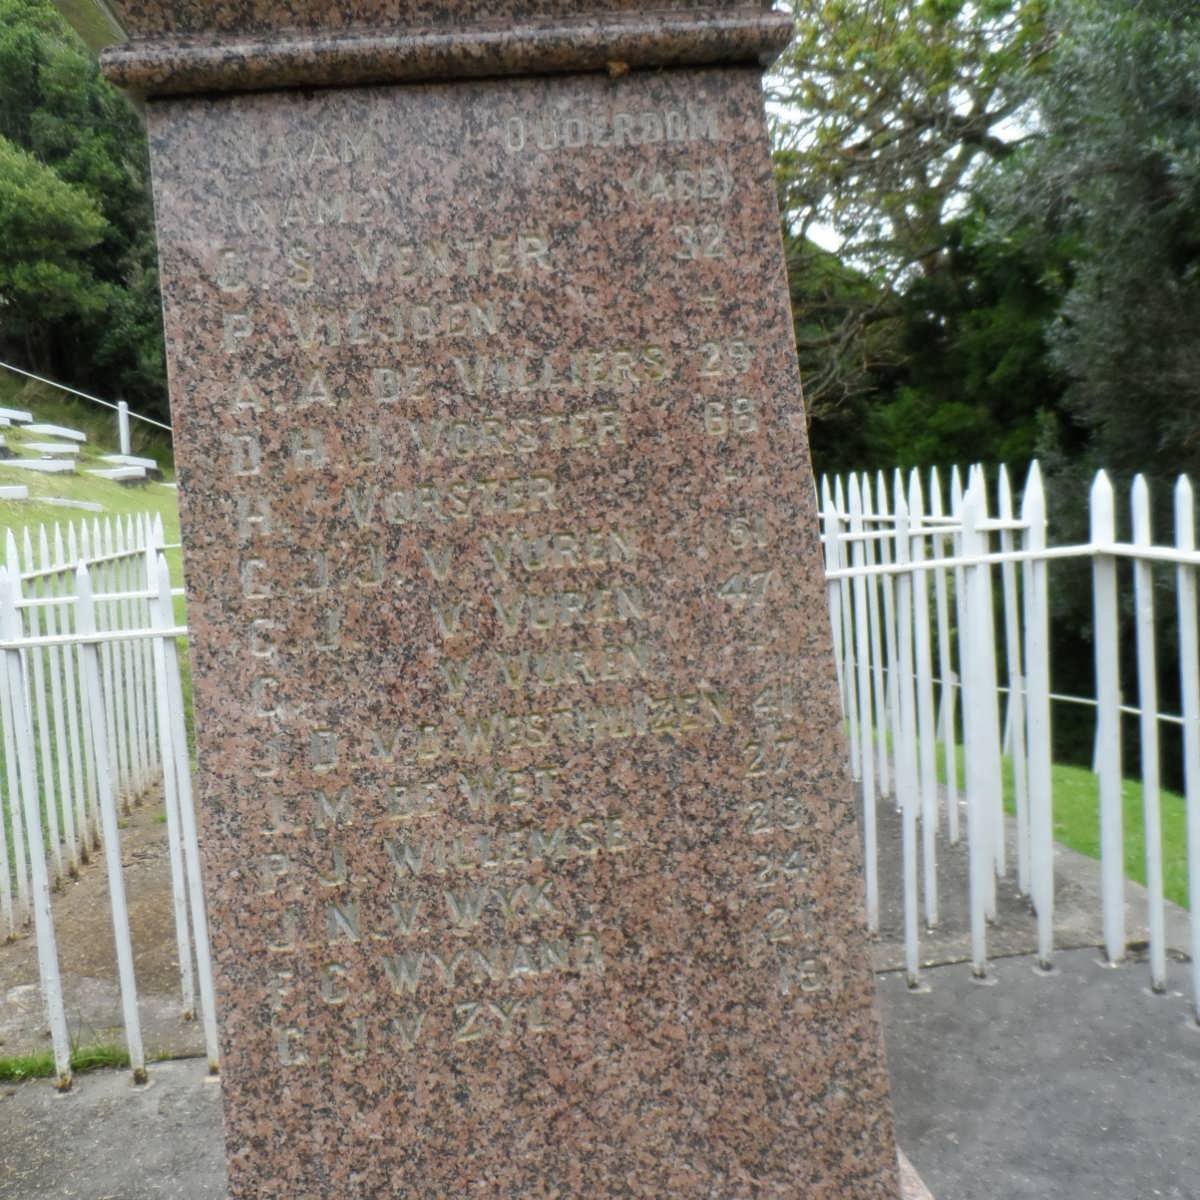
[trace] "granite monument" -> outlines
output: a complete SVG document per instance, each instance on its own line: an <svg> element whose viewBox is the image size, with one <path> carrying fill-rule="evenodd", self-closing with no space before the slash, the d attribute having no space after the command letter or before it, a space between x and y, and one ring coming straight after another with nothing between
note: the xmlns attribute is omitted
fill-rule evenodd
<svg viewBox="0 0 1200 1200"><path fill-rule="evenodd" d="M899 1189L883 1056L862 927L857 834L841 739L811 473L761 97L761 70L788 40L791 18L757 5L674 0L651 12L632 0L361 0L329 6L300 0L113 0L106 74L146 98L185 547L206 871L219 991L230 1190L235 1200L346 1200L535 1197L893 1200Z"/></svg>

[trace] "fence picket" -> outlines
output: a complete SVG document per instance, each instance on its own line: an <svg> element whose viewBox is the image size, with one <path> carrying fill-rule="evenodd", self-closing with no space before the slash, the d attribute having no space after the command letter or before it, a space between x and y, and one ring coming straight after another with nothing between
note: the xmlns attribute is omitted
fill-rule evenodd
<svg viewBox="0 0 1200 1200"><path fill-rule="evenodd" d="M1125 941L1120 692L1118 645L1117 569L1115 556L1107 550L1116 542L1113 488L1105 472L1098 472L1090 493L1091 540L1096 551L1093 560L1095 662L1097 709L1096 757L1099 780L1102 867L1102 901L1106 955L1114 966L1124 958Z"/></svg>
<svg viewBox="0 0 1200 1200"><path fill-rule="evenodd" d="M941 739L944 761L948 837L951 845L958 844L959 836L957 741L957 679L952 669L953 655L950 630L948 596L948 574L945 568L937 568L934 573L935 601L940 688L938 715L938 735ZM936 466L930 473L929 506L931 520L938 529L943 527L943 503L940 477ZM932 538L931 551L935 560L946 556L946 536L936 533Z"/></svg>
<svg viewBox="0 0 1200 1200"><path fill-rule="evenodd" d="M1046 561L1034 559L1024 564L1025 582L1023 597L1025 605L1026 714L1030 824L1031 893L1037 918L1039 967L1050 970L1053 950L1054 886L1054 863L1051 758L1052 754L1049 661L1049 605ZM1023 495L1022 518L1025 525L1025 548L1036 553L1046 548L1045 494L1037 462L1030 467Z"/></svg>
<svg viewBox="0 0 1200 1200"><path fill-rule="evenodd" d="M84 681L96 755L103 846L106 862L126 1041L134 1083L145 1083L147 1078L138 1007L131 938L121 861L116 799L107 757L108 745L105 739L104 711L105 707L101 683L100 657L95 642L83 641L81 645L84 667ZM79 633L83 635L95 633L97 628L88 568L82 564L76 569L76 590Z"/></svg>
<svg viewBox="0 0 1200 1200"><path fill-rule="evenodd" d="M1135 559L1133 563L1135 595L1135 626L1144 813L1145 855L1147 878L1151 989L1161 993L1166 987L1165 918L1163 903L1162 838L1159 786L1159 734L1153 566L1149 561ZM1132 540L1135 545L1149 547L1152 541L1149 489L1144 476L1139 474L1133 482L1131 501L1133 533Z"/></svg>
<svg viewBox="0 0 1200 1200"><path fill-rule="evenodd" d="M1177 604L1179 632L1187 843L1188 851L1188 890L1190 917L1192 988L1193 1013L1196 1023L1200 1025L1200 634L1197 616L1197 567L1180 563L1176 569ZM1174 497L1175 539L1177 548L1186 553L1196 551L1194 489L1185 475L1177 480Z"/></svg>
<svg viewBox="0 0 1200 1200"><path fill-rule="evenodd" d="M904 571L896 577L897 642L898 646L897 692L900 732L895 744L897 767L897 796L902 820L903 906L906 976L909 987L918 987L919 972L916 818L919 806L914 685L913 634L913 573ZM910 536L907 506L902 489L898 488L894 497L894 534L895 562L903 565L909 561Z"/></svg>
<svg viewBox="0 0 1200 1200"><path fill-rule="evenodd" d="M1005 722L1006 736L1004 742L1010 753L1016 821L1017 881L1019 893L1028 896L1030 889L1028 793L1025 724L1025 686L1020 635L1019 604L1016 563L1010 560L1001 564L1005 644L1005 660L1008 691ZM998 474L998 516L1004 527L998 532L1001 552L1011 553L1015 547L1013 498L1007 468L1001 464Z"/></svg>
<svg viewBox="0 0 1200 1200"><path fill-rule="evenodd" d="M190 912L194 937L201 1010L209 1069L214 1073L218 1070L219 1058L215 1000L206 909L199 860L199 843L192 792L183 706L183 694L177 647L173 637L161 636L154 640L156 651L160 648L165 669L160 676L164 681L169 737L163 736L164 753L169 744L172 768L176 772L183 850L186 867ZM157 570L157 599L153 609L153 624L159 629L170 629L174 623L169 573L165 556L159 553ZM159 531L158 544L163 542Z"/></svg>
<svg viewBox="0 0 1200 1200"><path fill-rule="evenodd" d="M27 857L30 872L32 908L42 997L50 1030L57 1087L66 1091L71 1085L70 1045L63 997L40 814L32 729L30 725L27 684L21 650L5 648L0 655L6 662L4 689L7 702L4 707L6 729L11 724L14 733L21 798L12 811L23 809L26 843L23 854ZM20 596L20 574L0 569L0 636L7 642L19 639L22 633L17 606Z"/></svg>
<svg viewBox="0 0 1200 1200"><path fill-rule="evenodd" d="M887 694L885 681L879 593L880 581L876 575L868 574L866 578L870 653L872 668L872 689L876 727L874 731L877 750L876 767L880 797L885 798L892 796L891 768L887 732L888 727ZM864 533L876 532L870 477L864 473L860 478ZM865 568L873 568L876 563L876 540L869 540L864 543Z"/></svg>
<svg viewBox="0 0 1200 1200"><path fill-rule="evenodd" d="M936 770L936 749L928 576L924 569L913 572L913 601L917 748L919 759L919 784L923 873L922 878L926 927L933 929L938 923L938 898L936 852L938 801ZM918 471L913 470L909 478L908 504L911 526L917 530L910 539L911 557L915 563L925 560L926 523L923 492Z"/></svg>
<svg viewBox="0 0 1200 1200"><path fill-rule="evenodd" d="M965 743L972 966L977 979L987 977L986 923L994 914L994 823L992 792L998 769L998 740L994 704L994 657L988 669L994 626L991 617L989 565L974 563L966 568L965 635L966 646L963 653L963 710ZM985 535L978 529L984 514L983 481L975 475L964 493L961 523L962 552L968 557L980 556L986 548ZM991 705L987 698L989 686L993 689Z"/></svg>
<svg viewBox="0 0 1200 1200"><path fill-rule="evenodd" d="M63 837L67 854L66 867L72 877L79 876L80 854L75 819L75 811L68 760L70 735L64 717L61 648L53 645L46 652L50 690L53 740L56 762L56 787L51 789L47 775L47 786L50 792L47 802L51 807L61 807ZM49 570L56 561L52 558L45 526L40 526L38 544L43 596L57 600L60 588L60 576ZM52 637L58 634L58 605L51 603L44 607L45 634Z"/></svg>
<svg viewBox="0 0 1200 1200"><path fill-rule="evenodd" d="M875 781L875 741L878 735L871 709L870 663L866 589L868 580L860 575L853 580L853 593L855 646L854 650L861 744L863 833L867 926L872 933L879 929L879 904L876 790ZM852 475L848 481L849 527L851 537L851 561L856 568L861 568L865 561L865 545L862 537L863 527L862 501L857 478Z"/></svg>

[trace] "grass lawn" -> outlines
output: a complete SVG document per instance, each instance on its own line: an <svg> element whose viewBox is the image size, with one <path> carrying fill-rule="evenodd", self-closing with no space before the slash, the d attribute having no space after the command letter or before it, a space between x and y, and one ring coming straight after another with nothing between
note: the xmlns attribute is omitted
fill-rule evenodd
<svg viewBox="0 0 1200 1200"><path fill-rule="evenodd" d="M1053 825L1055 841L1095 859L1100 859L1099 778L1085 767L1055 764L1052 769ZM1182 795L1164 789L1159 793L1162 827L1164 896L1182 907L1188 907L1187 882L1186 802ZM1146 880L1144 797L1141 782L1125 779L1122 788L1125 876L1145 886ZM1006 756L1003 761L1004 802L1007 813L1015 814L1012 761ZM963 746L957 746L957 756L960 796L964 788ZM944 753L940 743L938 749L938 778L944 783Z"/></svg>

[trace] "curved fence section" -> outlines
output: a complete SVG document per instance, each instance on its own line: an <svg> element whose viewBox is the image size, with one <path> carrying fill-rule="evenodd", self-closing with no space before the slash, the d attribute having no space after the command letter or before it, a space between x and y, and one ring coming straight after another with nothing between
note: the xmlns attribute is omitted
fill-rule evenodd
<svg viewBox="0 0 1200 1200"><path fill-rule="evenodd" d="M880 852L876 834L881 806L893 802L899 812L905 971L912 986L918 984L922 937L940 925L938 852L966 838L971 963L978 978L988 974L988 943L997 914L997 879L1010 879L1036 914L1038 959L1049 970L1055 949L1056 819L1051 714L1061 705L1083 706L1094 714L1095 823L1100 864L1097 896L1104 954L1114 964L1128 955L1129 783L1124 774L1122 746L1132 740L1140 786L1138 873L1145 876L1144 913L1151 988L1163 991L1171 948L1191 959L1194 1010L1200 1021L1200 924L1191 917L1200 902L1200 663L1197 646L1197 569L1193 489L1185 477L1176 482L1170 537L1155 539L1149 484L1138 475L1122 505L1106 473L1096 475L1088 500L1091 538L1085 543L1049 546L1046 493L1035 462L1017 496L1004 467L991 477L978 465L965 472L853 475L823 479L820 498L831 617L852 774L862 792L868 924L880 927ZM1066 561L1079 560L1090 574L1095 690L1091 696L1052 691L1052 590ZM1188 947L1167 946L1164 854L1185 862ZM1168 835L1162 819L1164 762L1182 780L1183 819ZM1175 727L1178 764L1165 762L1161 731ZM1179 700L1179 711L1159 711L1163 682ZM1161 661L1164 646L1177 661Z"/></svg>

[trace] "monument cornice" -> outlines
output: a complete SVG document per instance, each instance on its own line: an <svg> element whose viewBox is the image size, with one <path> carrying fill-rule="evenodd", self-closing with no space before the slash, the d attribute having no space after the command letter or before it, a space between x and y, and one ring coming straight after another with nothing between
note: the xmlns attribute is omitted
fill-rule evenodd
<svg viewBox="0 0 1200 1200"><path fill-rule="evenodd" d="M231 92L597 71L620 74L627 70L743 63L769 64L788 43L794 28L789 13L750 8L601 14L500 25L477 24L466 27L363 29L326 33L294 32L283 34L164 37L131 41L104 49L100 57L103 72L112 83L144 96Z"/></svg>

